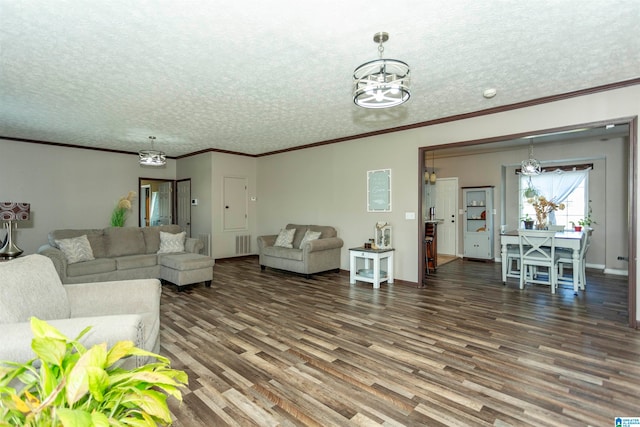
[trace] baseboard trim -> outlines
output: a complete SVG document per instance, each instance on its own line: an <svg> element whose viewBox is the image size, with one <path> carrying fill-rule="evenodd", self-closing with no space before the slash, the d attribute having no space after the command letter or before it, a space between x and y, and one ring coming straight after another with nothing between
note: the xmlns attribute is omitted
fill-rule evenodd
<svg viewBox="0 0 640 427"><path fill-rule="evenodd" d="M623 276L628 276L628 270L616 269L605 269L602 271L606 274L618 275Z"/></svg>

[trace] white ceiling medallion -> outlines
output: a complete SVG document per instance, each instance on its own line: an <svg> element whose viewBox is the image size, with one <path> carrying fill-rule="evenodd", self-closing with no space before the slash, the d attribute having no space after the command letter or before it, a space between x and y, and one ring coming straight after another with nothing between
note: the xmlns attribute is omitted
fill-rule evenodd
<svg viewBox="0 0 640 427"><path fill-rule="evenodd" d="M149 136L151 143L151 150L139 150L139 164L142 166L150 166L155 167L162 166L166 165L166 156L164 152L155 150L154 147L155 136Z"/></svg>
<svg viewBox="0 0 640 427"><path fill-rule="evenodd" d="M364 63L356 68L353 75L353 102L360 107L373 109L393 107L404 103L410 99L409 87L410 83L410 68L408 64L402 61L382 58L384 50L383 43L389 39L388 33L384 32L374 34L373 41L377 43L380 58Z"/></svg>

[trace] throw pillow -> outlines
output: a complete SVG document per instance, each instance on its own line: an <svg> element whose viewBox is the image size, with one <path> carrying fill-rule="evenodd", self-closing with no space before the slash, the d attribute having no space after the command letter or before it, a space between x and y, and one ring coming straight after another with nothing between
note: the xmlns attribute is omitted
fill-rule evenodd
<svg viewBox="0 0 640 427"><path fill-rule="evenodd" d="M319 239L321 235L321 232L316 232L309 230L307 230L300 244L299 248L302 249L305 244L310 241Z"/></svg>
<svg viewBox="0 0 640 427"><path fill-rule="evenodd" d="M66 239L55 240L57 245L63 253L69 264L77 263L79 262L93 260L95 259L93 253L91 246L86 234L78 237Z"/></svg>
<svg viewBox="0 0 640 427"><path fill-rule="evenodd" d="M296 229L282 229L279 234L274 245L275 246L283 247L288 248L293 248L292 243L295 235Z"/></svg>
<svg viewBox="0 0 640 427"><path fill-rule="evenodd" d="M186 232L174 234L166 232L160 231L160 247L157 253L160 254L165 253L169 253L184 252L184 245L186 237Z"/></svg>

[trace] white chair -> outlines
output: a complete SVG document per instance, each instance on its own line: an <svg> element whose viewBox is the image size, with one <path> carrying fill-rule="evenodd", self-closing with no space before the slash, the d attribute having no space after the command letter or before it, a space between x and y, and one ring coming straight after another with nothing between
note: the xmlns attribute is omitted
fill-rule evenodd
<svg viewBox="0 0 640 427"><path fill-rule="evenodd" d="M573 275L578 273L578 282L580 290L585 290L586 284L586 254L591 243L591 238L593 229L587 227L584 232L584 236L582 240L579 253L580 267L579 272L572 271L572 276L564 276L564 269L566 264L573 266L573 251L558 251L559 258L558 265L558 284L568 284L573 285Z"/></svg>
<svg viewBox="0 0 640 427"><path fill-rule="evenodd" d="M556 231L544 230L518 230L519 238L519 245L521 262L520 289L523 289L525 283L533 283L546 284L550 285L552 294L555 293L557 285L557 276L559 255L555 253L555 237ZM546 268L547 272L546 276L546 280L541 276L540 268Z"/></svg>
<svg viewBox="0 0 640 427"><path fill-rule="evenodd" d="M521 267L520 260L520 250L518 245L507 245L507 268L506 277L515 278L520 278ZM513 267L515 263L515 268Z"/></svg>

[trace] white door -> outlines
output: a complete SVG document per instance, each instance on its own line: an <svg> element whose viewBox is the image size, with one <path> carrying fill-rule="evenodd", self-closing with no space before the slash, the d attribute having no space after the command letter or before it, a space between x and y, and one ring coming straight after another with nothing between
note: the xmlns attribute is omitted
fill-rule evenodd
<svg viewBox="0 0 640 427"><path fill-rule="evenodd" d="M172 224L172 182L168 181L169 182L163 182L159 185L158 190L158 225L163 225Z"/></svg>
<svg viewBox="0 0 640 427"><path fill-rule="evenodd" d="M139 193L139 206L140 210L139 215L139 221L140 227L148 227L150 224L150 207L151 191L151 187L148 183L144 185L141 185Z"/></svg>
<svg viewBox="0 0 640 427"><path fill-rule="evenodd" d="M223 226L225 231L240 230L246 230L248 227L248 181L246 177L224 177L223 189L224 195Z"/></svg>
<svg viewBox="0 0 640 427"><path fill-rule="evenodd" d="M177 202L177 224L180 225L181 229L186 232L187 237L191 237L191 227L190 229L191 221L191 183L190 179L178 181L176 184Z"/></svg>
<svg viewBox="0 0 640 427"><path fill-rule="evenodd" d="M438 179L436 183L436 217L445 221L437 226L437 249L440 254L457 255L458 233L458 186L458 177L446 178Z"/></svg>

